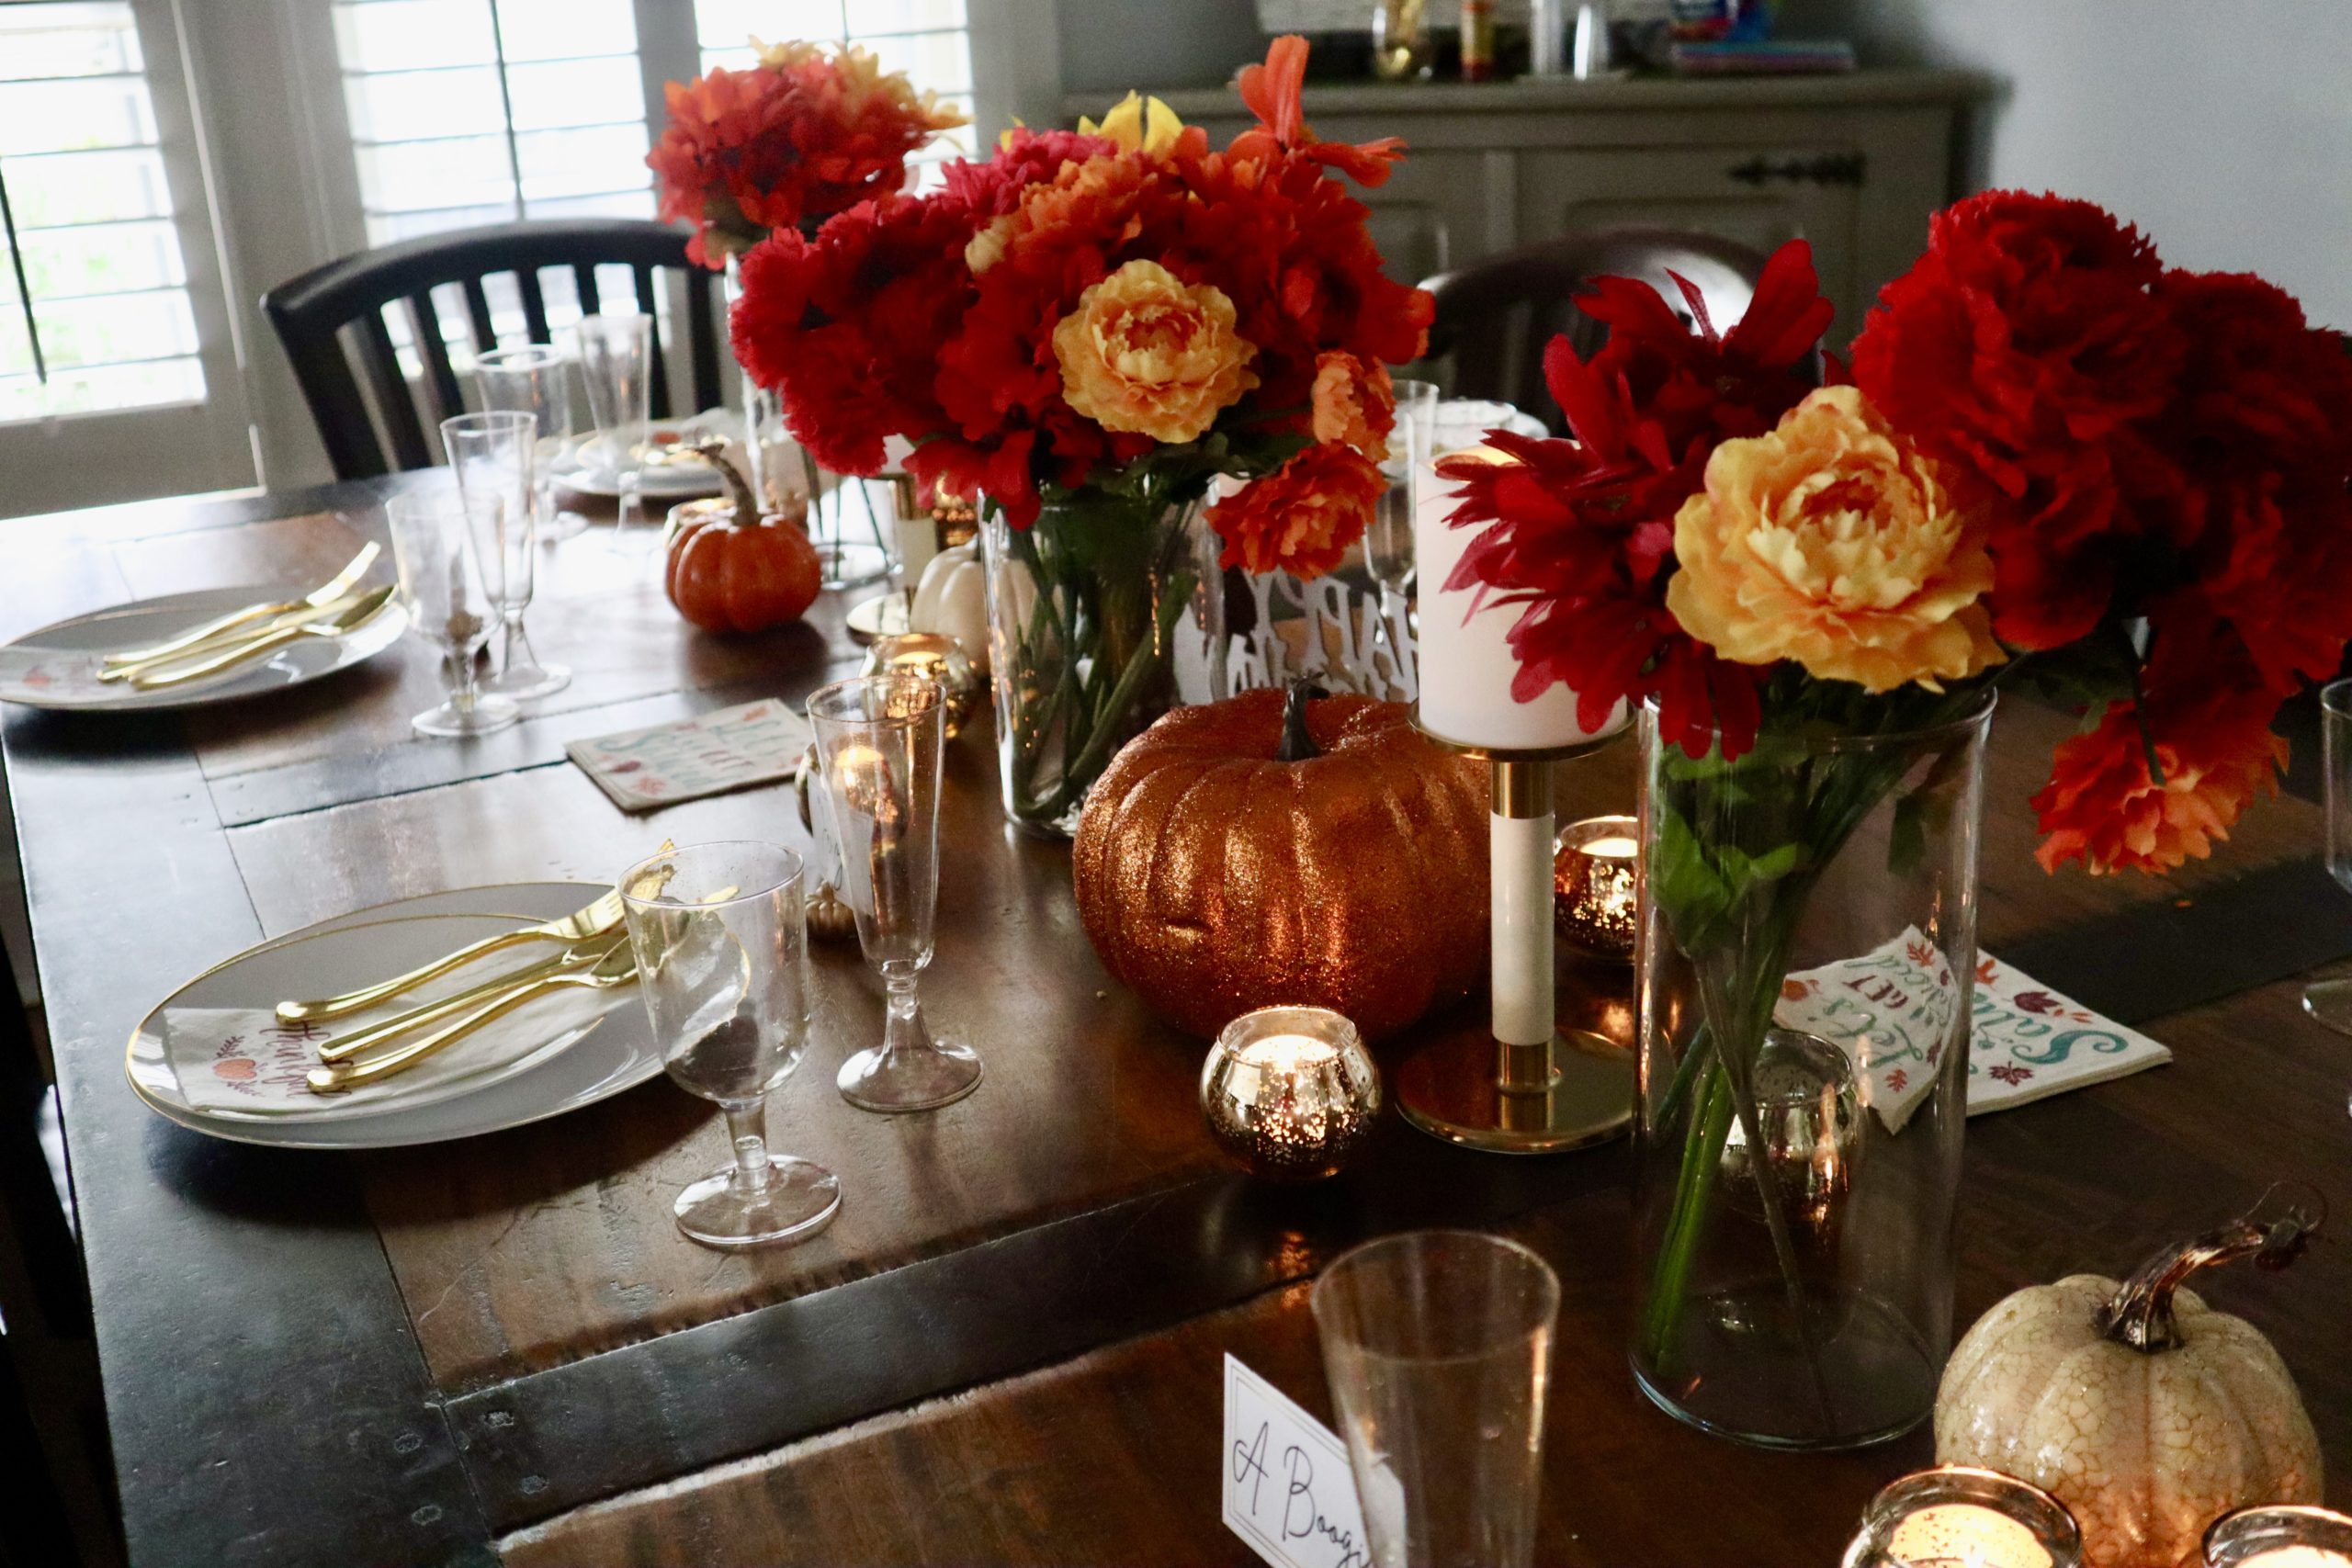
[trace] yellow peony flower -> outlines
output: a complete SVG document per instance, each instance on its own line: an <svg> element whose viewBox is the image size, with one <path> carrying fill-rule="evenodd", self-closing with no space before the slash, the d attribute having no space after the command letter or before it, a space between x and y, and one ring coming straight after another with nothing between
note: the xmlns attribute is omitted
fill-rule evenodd
<svg viewBox="0 0 2352 1568"><path fill-rule="evenodd" d="M1138 258L1086 289L1075 309L1054 327L1053 343L1067 400L1075 411L1112 431L1145 434L1165 444L1193 441L1210 428L1219 412L1257 385L1257 376L1246 367L1257 350L1236 333L1236 308L1222 291L1210 285L1187 286L1157 263Z"/></svg>
<svg viewBox="0 0 2352 1568"><path fill-rule="evenodd" d="M1668 584L1667 604L1686 629L1730 660L1754 665L1792 660L1815 677L1852 681L1877 694L1914 681L1933 691L2003 660L1981 598L1994 581L1982 521L1955 510L1929 460L1891 428L1856 388L1836 386L1813 392L1766 435L1721 443L1707 462L1704 490L1685 502L1676 519L1674 543L1680 568Z"/></svg>

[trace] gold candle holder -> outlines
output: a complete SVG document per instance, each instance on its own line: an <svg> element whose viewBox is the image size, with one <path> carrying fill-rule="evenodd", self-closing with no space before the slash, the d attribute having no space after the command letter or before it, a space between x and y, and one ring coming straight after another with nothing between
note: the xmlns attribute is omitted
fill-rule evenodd
<svg viewBox="0 0 2352 1568"><path fill-rule="evenodd" d="M1605 816L1571 822L1561 830L1556 840L1554 880L1555 920L1560 932L1572 945L1595 955L1618 960L1632 959L1637 931L1636 873L1639 848L1638 825L1631 816Z"/></svg>
<svg viewBox="0 0 2352 1568"><path fill-rule="evenodd" d="M1352 1022L1335 1011L1317 1007L1269 1007L1246 1013L1226 1025L1204 1062L1200 1087L1204 1113L1214 1141L1254 1175L1274 1180L1312 1181L1337 1174L1370 1134L1382 1101L1378 1070Z"/></svg>
<svg viewBox="0 0 2352 1568"><path fill-rule="evenodd" d="M2206 1568L2352 1568L2352 1517L2323 1507L2291 1505L2273 1505L2243 1508L2223 1516L2211 1526L2203 1539L2202 1562Z"/></svg>
<svg viewBox="0 0 2352 1568"><path fill-rule="evenodd" d="M2081 1568L2081 1544L2078 1525L2069 1511L2050 1494L2015 1478L1988 1470L1949 1466L1907 1474L1883 1487L1867 1506L1860 1529L1842 1558L1842 1568Z"/></svg>
<svg viewBox="0 0 2352 1568"><path fill-rule="evenodd" d="M958 642L951 637L935 633L905 632L876 637L870 645L860 673L871 676L906 669L929 677L938 684L944 695L944 737L952 739L956 736L981 698L985 684Z"/></svg>

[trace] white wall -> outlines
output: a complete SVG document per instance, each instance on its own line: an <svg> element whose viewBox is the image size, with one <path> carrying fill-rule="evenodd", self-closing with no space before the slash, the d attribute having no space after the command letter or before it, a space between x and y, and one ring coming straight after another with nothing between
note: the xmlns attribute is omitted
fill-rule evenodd
<svg viewBox="0 0 2352 1568"><path fill-rule="evenodd" d="M2346 0L1845 0L1836 5L1804 4L1804 31L1848 32L1871 62L1919 62L1979 69L2006 81L2006 96L1985 109L1976 176L1988 186L2047 189L2101 202L2151 234L2166 262L2200 270L2255 271L2300 297L2312 321L2352 331L2352 5Z"/></svg>

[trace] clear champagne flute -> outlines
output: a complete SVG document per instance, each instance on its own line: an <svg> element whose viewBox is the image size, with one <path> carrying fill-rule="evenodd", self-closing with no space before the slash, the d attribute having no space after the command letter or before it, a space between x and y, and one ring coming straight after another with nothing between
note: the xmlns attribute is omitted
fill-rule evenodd
<svg viewBox="0 0 2352 1568"><path fill-rule="evenodd" d="M2352 890L2352 678L2324 685L2321 692L2326 864L2332 877L2348 890ZM2341 1033L2352 1035L2352 977L2312 982L2304 988L2302 1002L2305 1010L2319 1022Z"/></svg>
<svg viewBox="0 0 2352 1568"><path fill-rule="evenodd" d="M819 690L807 702L843 874L842 897L852 906L864 957L880 972L888 996L884 1041L850 1057L837 1081L843 1099L864 1110L889 1112L926 1110L947 1104L972 1091L981 1077L981 1062L968 1046L934 1041L924 1021L917 995L918 978L933 955L933 930L938 886L937 829L945 698L937 682L920 673L904 670L840 682Z"/></svg>
<svg viewBox="0 0 2352 1568"><path fill-rule="evenodd" d="M536 344L488 350L477 357L472 374L484 411L530 412L537 421L537 498L539 537L542 543L575 536L587 525L579 513L563 511L558 506L556 471L571 457L574 432L567 355L553 346Z"/></svg>
<svg viewBox="0 0 2352 1568"><path fill-rule="evenodd" d="M684 1187L673 1205L680 1231L703 1245L729 1248L808 1237L831 1221L840 1208L840 1184L833 1173L808 1160L769 1151L766 1141L766 1097L793 1072L805 1050L808 1017L801 860L792 851L771 843L710 842L659 852L624 874L619 885L641 993L667 1071L678 1086L723 1108L734 1157L728 1167Z"/></svg>
<svg viewBox="0 0 2352 1568"><path fill-rule="evenodd" d="M516 723L520 711L513 701L478 692L474 658L485 644L500 614L493 502L451 491L396 494L386 502L386 513L403 600L412 615L412 631L440 651L448 696L443 704L411 719L416 732L436 738L463 738L491 733Z"/></svg>
<svg viewBox="0 0 2352 1568"><path fill-rule="evenodd" d="M1366 568L1380 591L1384 616L1407 601L1413 567L1415 476L1419 465L1430 460L1440 388L1425 381L1400 378L1394 383L1396 419L1389 439L1389 457L1380 466L1387 485L1376 504L1374 517L1365 537Z"/></svg>
<svg viewBox="0 0 2352 1568"><path fill-rule="evenodd" d="M625 548L630 540L629 524L643 517L642 468L645 445L650 438L652 318L639 314L595 314L582 318L575 330L577 358L590 409L597 427L594 440L582 451L591 468L615 479L619 494L613 543Z"/></svg>
<svg viewBox="0 0 2352 1568"><path fill-rule="evenodd" d="M444 447L461 492L471 502L479 497L494 503L503 637L500 672L483 685L492 693L523 701L550 694L570 685L571 672L562 666L541 666L533 654L524 626L524 615L534 596L537 535L537 455L538 424L532 414L507 410L459 415L441 422Z"/></svg>
<svg viewBox="0 0 2352 1568"><path fill-rule="evenodd" d="M1551 1268L1528 1248L1498 1237L1466 1231L1427 1231L1391 1235L1343 1254L1316 1282L1310 1298L1334 1405L1349 1450L1374 1568L1523 1568L1532 1561L1540 1487L1542 1438L1560 1284Z"/></svg>

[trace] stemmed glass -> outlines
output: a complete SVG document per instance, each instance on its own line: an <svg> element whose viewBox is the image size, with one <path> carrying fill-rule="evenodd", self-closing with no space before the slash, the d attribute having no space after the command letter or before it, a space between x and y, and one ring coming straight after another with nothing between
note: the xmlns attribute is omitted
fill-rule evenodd
<svg viewBox="0 0 2352 1568"><path fill-rule="evenodd" d="M396 494L386 502L387 517L402 596L412 615L412 629L441 652L448 697L442 705L412 718L412 727L421 734L443 739L489 734L516 723L520 712L514 701L478 693L473 660L487 640L497 615L499 601L493 502L451 491Z"/></svg>
<svg viewBox="0 0 2352 1568"><path fill-rule="evenodd" d="M837 1082L844 1100L863 1109L888 1113L944 1106L970 1092L981 1077L981 1061L968 1046L934 1041L925 1026L917 995L918 976L933 957L937 889L937 827L945 702L941 687L926 675L904 670L835 682L812 694L807 704L843 873L842 896L852 907L865 959L880 972L888 993L888 1014L882 1044L858 1052L842 1066Z"/></svg>
<svg viewBox="0 0 2352 1568"><path fill-rule="evenodd" d="M534 596L537 541L537 419L530 413L501 411L459 415L441 422L442 441L460 491L471 502L480 499L493 504L503 630L501 669L484 688L497 694L526 700L559 692L570 684L571 671L562 666L541 666L534 656L524 628L524 615Z"/></svg>
<svg viewBox="0 0 2352 1568"><path fill-rule="evenodd" d="M2321 690L2326 863L2332 876L2348 890L2352 890L2352 679L2335 681ZM2352 1034L2352 977L2315 982L2305 987L2301 1003L2312 1019L2341 1033Z"/></svg>
<svg viewBox="0 0 2352 1568"><path fill-rule="evenodd" d="M1380 467L1387 484L1376 504L1374 519L1365 535L1365 565L1379 592L1384 623L1402 613L1414 565L1414 520L1418 467L1430 459L1439 389L1432 383L1401 378L1394 383L1396 419L1389 439L1389 455Z"/></svg>
<svg viewBox="0 0 2352 1568"><path fill-rule="evenodd" d="M1552 1269L1525 1247L1495 1236L1464 1231L1423 1231L1381 1238L1344 1253L1317 1281L1310 1297L1333 1401L1349 1450L1374 1568L1522 1568L1532 1561L1539 1494L1543 1426L1560 1285Z"/></svg>
<svg viewBox="0 0 2352 1568"><path fill-rule="evenodd" d="M805 1049L808 1020L801 859L788 849L757 841L712 842L659 852L626 872L619 883L639 980L653 1034L672 1080L689 1092L722 1106L735 1157L727 1168L684 1187L673 1205L679 1229L691 1239L714 1247L731 1248L808 1236L830 1221L840 1209L839 1179L820 1165L768 1150L765 1137L766 1097L797 1066Z"/></svg>
<svg viewBox="0 0 2352 1568"><path fill-rule="evenodd" d="M575 512L560 512L556 503L556 468L569 455L573 435L571 405L565 371L570 358L558 348L536 344L485 351L475 361L474 379L484 411L528 412L537 420L537 501L539 535L542 542L573 536L584 529L585 520Z"/></svg>
<svg viewBox="0 0 2352 1568"><path fill-rule="evenodd" d="M650 435L652 316L642 314L594 314L582 318L576 330L577 357L591 412L597 426L596 466L616 478L620 494L613 543L626 545L632 515L642 516L642 450Z"/></svg>

